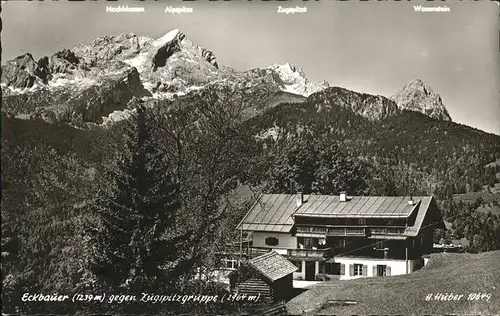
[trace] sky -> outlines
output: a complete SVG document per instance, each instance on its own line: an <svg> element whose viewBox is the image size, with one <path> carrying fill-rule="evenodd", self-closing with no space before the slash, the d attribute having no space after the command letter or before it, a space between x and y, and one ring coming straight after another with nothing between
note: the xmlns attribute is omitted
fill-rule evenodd
<svg viewBox="0 0 500 316"><path fill-rule="evenodd" d="M374 2L346 1L220 1L180 1L110 2L98 1L72 2L46 1L42 2L2 1L2 63L27 52L38 58L81 43L89 43L98 36L120 34L126 32L157 38L174 29L180 29L193 42L214 52L218 63L241 70L266 67L273 64L290 62L301 67L310 80L326 80L332 85L366 93L391 96L413 79L420 78L440 95L453 120L500 136L500 79L499 8L497 4L489 1L473 2L408 2L380 1ZM142 13L107 13L106 6L142 6L146 10ZM415 12L414 5L450 7L450 12ZM278 7L307 7L307 13L285 14L277 12ZM173 14L165 12L165 6L193 8L193 13Z"/></svg>

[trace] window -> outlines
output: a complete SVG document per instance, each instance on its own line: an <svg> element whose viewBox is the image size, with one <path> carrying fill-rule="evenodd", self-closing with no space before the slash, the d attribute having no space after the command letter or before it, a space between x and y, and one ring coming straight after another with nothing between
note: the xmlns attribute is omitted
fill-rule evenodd
<svg viewBox="0 0 500 316"><path fill-rule="evenodd" d="M300 238L297 238L298 248L313 249L311 248L315 247L317 248L319 245L319 238L302 237L298 237Z"/></svg>
<svg viewBox="0 0 500 316"><path fill-rule="evenodd" d="M326 238L320 238L318 242L319 247L320 246L322 246L326 245Z"/></svg>
<svg viewBox="0 0 500 316"><path fill-rule="evenodd" d="M319 271L320 275L322 273L333 275L341 275L341 265L340 263L326 262L319 262Z"/></svg>
<svg viewBox="0 0 500 316"><path fill-rule="evenodd" d="M354 276L359 276L363 275L363 265L361 264L354 264Z"/></svg>
<svg viewBox="0 0 500 316"><path fill-rule="evenodd" d="M297 237L297 248L303 248L304 242L304 237Z"/></svg>
<svg viewBox="0 0 500 316"><path fill-rule="evenodd" d="M302 272L302 261L291 261L298 269L299 270L295 271L299 273Z"/></svg>
<svg viewBox="0 0 500 316"><path fill-rule="evenodd" d="M235 259L222 259L223 264L223 268L235 270L238 266L238 261Z"/></svg>
<svg viewBox="0 0 500 316"><path fill-rule="evenodd" d="M344 239L335 239L334 243L334 247L337 248L344 248L346 245L346 240Z"/></svg>
<svg viewBox="0 0 500 316"><path fill-rule="evenodd" d="M386 270L387 266L385 265L377 265L377 276L386 276Z"/></svg>
<svg viewBox="0 0 500 316"><path fill-rule="evenodd" d="M366 225L366 220L364 219L347 219L347 225L352 226L359 226Z"/></svg>
<svg viewBox="0 0 500 316"><path fill-rule="evenodd" d="M386 265L378 265L374 266L374 276L390 276L390 267Z"/></svg>
<svg viewBox="0 0 500 316"><path fill-rule="evenodd" d="M267 237L265 240L265 244L269 246L277 246L278 244L278 238L274 237Z"/></svg>

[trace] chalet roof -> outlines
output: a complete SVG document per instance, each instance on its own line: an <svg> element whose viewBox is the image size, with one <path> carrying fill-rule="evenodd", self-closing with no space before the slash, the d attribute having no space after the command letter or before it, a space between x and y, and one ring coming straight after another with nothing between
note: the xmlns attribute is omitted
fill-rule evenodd
<svg viewBox="0 0 500 316"><path fill-rule="evenodd" d="M275 251L272 251L250 260L249 259L249 264L264 276L272 282L282 278L298 270L297 267Z"/></svg>
<svg viewBox="0 0 500 316"><path fill-rule="evenodd" d="M413 197L414 203L413 205L408 204L409 197L392 197L370 196L356 196L349 199L345 202L341 202L339 196L323 195L310 195L304 204L294 212L294 216L321 217L367 218L406 218L413 212L418 202L427 199L431 197Z"/></svg>
<svg viewBox="0 0 500 316"><path fill-rule="evenodd" d="M254 204L238 227L240 229L243 224L243 230L257 231L291 232L290 231L294 223L291 216L297 207L295 197L295 195L285 194L265 194L260 196L256 203Z"/></svg>
<svg viewBox="0 0 500 316"><path fill-rule="evenodd" d="M294 223L293 216L319 217L356 218L407 218L413 211L417 211L416 223L413 227L417 233L432 199L432 196L413 197L413 205L408 204L409 197L356 196L350 198L345 202L341 202L339 195L304 195L304 201L301 206L297 206L296 195L286 194L263 194L251 208L247 214L238 226L238 229L253 231L267 231L289 233Z"/></svg>
<svg viewBox="0 0 500 316"><path fill-rule="evenodd" d="M417 214L413 226L411 226L407 227L405 231L405 235L413 236L417 236L422 226L425 217L429 208L432 199L428 198L428 199L423 200L419 203L416 206L416 210Z"/></svg>

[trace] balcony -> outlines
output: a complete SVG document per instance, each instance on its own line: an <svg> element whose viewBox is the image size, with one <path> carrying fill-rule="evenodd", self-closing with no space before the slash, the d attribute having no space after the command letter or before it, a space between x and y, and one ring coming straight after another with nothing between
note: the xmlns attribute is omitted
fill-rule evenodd
<svg viewBox="0 0 500 316"><path fill-rule="evenodd" d="M321 249L288 249L284 248L264 247L260 247L253 246L249 247L243 247L241 250L243 255L247 255L251 258L261 255L274 250L281 254L289 257L312 258L321 258L330 256L331 252L331 248ZM237 246L228 248L226 254L238 255L240 252L240 250Z"/></svg>
<svg viewBox="0 0 500 316"><path fill-rule="evenodd" d="M364 226L362 227L345 227L325 226L321 227L315 226L297 226L296 229L297 233L304 233L321 234L329 236L358 236L362 237L370 235L403 235L405 232L405 227L397 226L391 226L369 227Z"/></svg>
<svg viewBox="0 0 500 316"><path fill-rule="evenodd" d="M313 233L326 234L327 232L327 227L321 227L303 226L297 226L297 232L300 233Z"/></svg>
<svg viewBox="0 0 500 316"><path fill-rule="evenodd" d="M328 229L328 235L331 236L366 236L367 232L365 228L361 227L362 228L349 228L343 227L345 228L335 228L331 227L329 228Z"/></svg>
<svg viewBox="0 0 500 316"><path fill-rule="evenodd" d="M297 233L312 233L328 235L333 236L366 236L366 228L362 227L325 227L303 226L297 226Z"/></svg>
<svg viewBox="0 0 500 316"><path fill-rule="evenodd" d="M293 257L308 258L320 258L327 257L331 250L331 248L328 248L324 249L288 249L287 252L287 256Z"/></svg>
<svg viewBox="0 0 500 316"><path fill-rule="evenodd" d="M375 228L370 228L370 233L373 235L403 235L405 231L405 228L399 227L379 227Z"/></svg>

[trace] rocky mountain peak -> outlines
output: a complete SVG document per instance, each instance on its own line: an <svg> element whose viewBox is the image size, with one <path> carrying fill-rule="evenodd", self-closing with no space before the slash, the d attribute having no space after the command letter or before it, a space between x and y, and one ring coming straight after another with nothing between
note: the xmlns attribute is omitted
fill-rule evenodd
<svg viewBox="0 0 500 316"><path fill-rule="evenodd" d="M182 49L181 43L186 38L185 34L184 34L177 29L174 29L163 36L159 38L152 43L154 48L153 53L151 60L153 71L155 71L160 67L164 67L167 61L173 54L181 51Z"/></svg>
<svg viewBox="0 0 500 316"><path fill-rule="evenodd" d="M66 74L73 75L78 71L80 76L83 76L82 71L87 70L89 68L84 66L82 60L76 56L74 52L68 49L64 49L61 51L57 52L50 57L43 57L39 62L39 66L46 66L46 74L42 78L45 82L51 79L54 74Z"/></svg>
<svg viewBox="0 0 500 316"><path fill-rule="evenodd" d="M92 66L101 65L113 60L123 60L134 57L142 51L152 40L146 37L139 37L132 33L125 33L115 36L104 36L96 38L89 44L79 44L70 50L77 56L85 62Z"/></svg>
<svg viewBox="0 0 500 316"><path fill-rule="evenodd" d="M317 82L313 82L309 81L303 69L298 66L288 63L283 64L275 64L267 67L277 73L281 81L282 88L284 91L305 96L308 96L314 93L322 90L329 87L329 83L325 81Z"/></svg>
<svg viewBox="0 0 500 316"><path fill-rule="evenodd" d="M36 76L38 65L30 53L25 54L21 55L10 61L4 66L2 66L2 81L5 85L10 86L16 89L20 89L29 88L33 86L36 80Z"/></svg>
<svg viewBox="0 0 500 316"><path fill-rule="evenodd" d="M306 79L306 77L305 73L301 67L288 63L284 63L286 64L275 64L268 67L270 69L277 71L279 74L292 76L301 78Z"/></svg>
<svg viewBox="0 0 500 316"><path fill-rule="evenodd" d="M155 71L159 68L165 66L169 58L176 53L184 52L191 57L200 57L213 66L218 69L218 66L214 53L202 47L196 45L188 39L186 35L177 29L174 29L154 41L152 45L152 55L151 59L153 71Z"/></svg>
<svg viewBox="0 0 500 316"><path fill-rule="evenodd" d="M36 66L36 63L31 53L26 53L24 54L19 56L9 62L11 64L13 64L23 69L29 69L33 66Z"/></svg>
<svg viewBox="0 0 500 316"><path fill-rule="evenodd" d="M401 90L390 98L397 104L399 108L413 111L417 111L429 116L440 120L451 121L451 118L446 108L443 104L440 95L434 92L432 88L420 79L414 79L404 86Z"/></svg>

